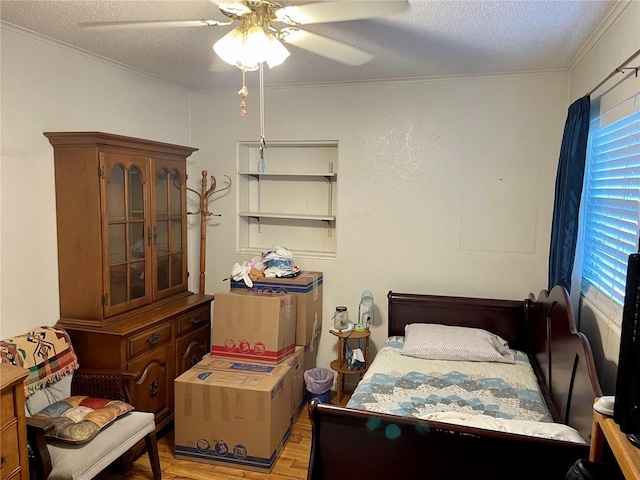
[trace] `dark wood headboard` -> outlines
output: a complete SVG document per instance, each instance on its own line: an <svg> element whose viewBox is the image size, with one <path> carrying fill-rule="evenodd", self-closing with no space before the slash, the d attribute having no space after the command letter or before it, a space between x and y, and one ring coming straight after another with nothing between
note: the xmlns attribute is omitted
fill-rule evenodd
<svg viewBox="0 0 640 480"><path fill-rule="evenodd" d="M480 328L495 333L507 341L512 348L525 350L527 345L526 334L526 319L531 300L517 301L494 299L487 299L398 293L389 291L388 296L388 335L404 335L406 325L412 323L432 323Z"/></svg>

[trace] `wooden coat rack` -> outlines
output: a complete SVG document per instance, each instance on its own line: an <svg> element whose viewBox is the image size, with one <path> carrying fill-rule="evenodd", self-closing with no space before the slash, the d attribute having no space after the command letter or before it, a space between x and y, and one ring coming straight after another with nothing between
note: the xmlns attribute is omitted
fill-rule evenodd
<svg viewBox="0 0 640 480"><path fill-rule="evenodd" d="M232 183L230 177L225 175L228 181L228 185L216 191L216 179L212 174L211 179L211 185L207 189L207 178L208 172L203 169L202 174L201 193L188 187L187 190L195 193L199 198L199 207L197 211L193 212L186 212L190 215L201 214L200 231L200 265L199 288L199 293L204 295L205 291L206 250L206 225L207 217L216 216L221 216L221 214L215 214L209 211L209 199L214 193L218 193L226 190L230 188Z"/></svg>

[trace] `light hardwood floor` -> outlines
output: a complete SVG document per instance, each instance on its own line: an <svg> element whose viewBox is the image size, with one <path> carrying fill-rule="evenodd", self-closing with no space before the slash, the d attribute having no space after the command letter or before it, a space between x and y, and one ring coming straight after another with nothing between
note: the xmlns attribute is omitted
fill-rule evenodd
<svg viewBox="0 0 640 480"><path fill-rule="evenodd" d="M311 426L306 405L304 405L294 424L290 437L273 469L269 474L175 459L173 455L173 430L159 439L158 446L163 480L235 480L239 479L260 480L264 479L279 480L306 480L310 452L311 438ZM153 480L148 458L146 453L136 461L132 470L126 475L120 475L109 473L101 473L95 480ZM345 395L341 400L340 405L345 405L350 395ZM338 404L334 397L331 403Z"/></svg>

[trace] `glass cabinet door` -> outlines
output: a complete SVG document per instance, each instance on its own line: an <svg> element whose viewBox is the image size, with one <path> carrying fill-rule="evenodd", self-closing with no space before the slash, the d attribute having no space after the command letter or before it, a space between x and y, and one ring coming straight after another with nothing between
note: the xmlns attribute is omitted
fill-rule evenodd
<svg viewBox="0 0 640 480"><path fill-rule="evenodd" d="M103 230L105 234L104 275L105 293L103 301L106 315L113 315L149 303L152 297L150 282L151 263L150 256L151 235L147 202L145 198L147 185L146 176L148 159L108 153L102 153L103 179L103 198L107 214L104 219Z"/></svg>
<svg viewBox="0 0 640 480"><path fill-rule="evenodd" d="M166 160L155 160L155 215L154 240L153 244L155 263L155 298L161 298L187 289L186 226L186 176L184 166L179 163Z"/></svg>

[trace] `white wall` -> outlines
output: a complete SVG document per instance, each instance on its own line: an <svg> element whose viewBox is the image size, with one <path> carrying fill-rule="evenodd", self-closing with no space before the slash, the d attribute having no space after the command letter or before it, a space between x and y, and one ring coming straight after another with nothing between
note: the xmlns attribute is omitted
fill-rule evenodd
<svg viewBox="0 0 640 480"><path fill-rule="evenodd" d="M595 37L593 42L587 45L582 56L571 71L570 84L570 101L580 98L593 89L615 69L640 48L640 2L620 2L601 30L602 34ZM605 394L613 394L615 389L615 378L619 353L621 309L604 298L585 298L580 296L580 279L581 243L579 243L576 255L576 263L572 283L572 298L579 298L578 305L580 328L590 340L601 385ZM618 74L591 95L592 115L600 111L605 111L640 91L640 78L631 73L625 74ZM640 63L640 56L628 66L637 67Z"/></svg>
<svg viewBox="0 0 640 480"><path fill-rule="evenodd" d="M34 326L55 324L59 318L58 282L53 149L42 133L46 131L101 131L186 145L189 141L188 91L155 79L131 72L75 51L48 43L8 26L0 26L1 64L1 168L0 305L0 338L22 333Z"/></svg>
<svg viewBox="0 0 640 480"><path fill-rule="evenodd" d="M302 269L324 271L324 326L318 364L326 368L334 357L335 341L327 332L335 305L346 305L354 315L362 290L371 289L376 299L376 322L372 336L375 351L386 337L386 293L390 291L520 299L546 288L549 238L556 168L567 105L568 75L502 76L403 83L277 88L269 88L266 70L266 140L339 140L337 258L333 260L295 258ZM258 89L254 88L248 98L248 115L240 118L237 91L191 91L191 143L199 147L192 172L205 169L219 179L225 174L234 178L236 141L259 140ZM207 293L229 290L223 278L228 276L234 262L248 259L235 255L236 193L233 189L212 202L212 210L223 215L211 221L208 232Z"/></svg>

